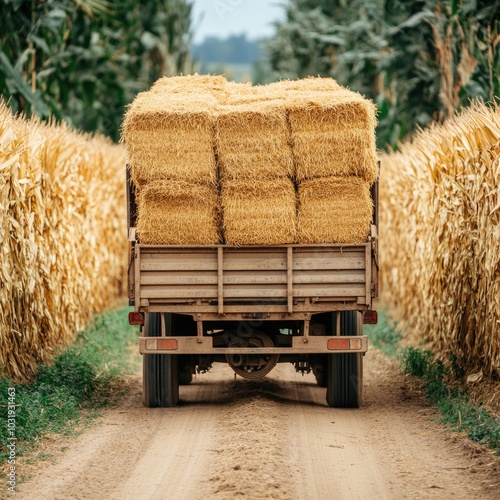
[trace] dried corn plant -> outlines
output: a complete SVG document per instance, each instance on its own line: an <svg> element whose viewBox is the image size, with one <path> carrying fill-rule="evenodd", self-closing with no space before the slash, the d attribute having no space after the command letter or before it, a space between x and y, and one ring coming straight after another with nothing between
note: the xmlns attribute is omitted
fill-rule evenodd
<svg viewBox="0 0 500 500"><path fill-rule="evenodd" d="M73 339L77 331L83 328L95 313L101 312L124 293L124 274L126 266L126 222L124 177L125 151L105 139L76 133L63 126L50 125L13 116L4 103L0 103L0 273L0 365L4 373L23 382L34 374L38 363L49 361L55 350Z"/></svg>
<svg viewBox="0 0 500 500"><path fill-rule="evenodd" d="M381 197L381 256L384 298L400 311L402 318L408 321L416 337L430 342L445 358L454 354L467 370L500 375L500 108L474 104L469 109L443 126L436 125L418 134L412 143L403 144L400 152L382 158Z"/></svg>

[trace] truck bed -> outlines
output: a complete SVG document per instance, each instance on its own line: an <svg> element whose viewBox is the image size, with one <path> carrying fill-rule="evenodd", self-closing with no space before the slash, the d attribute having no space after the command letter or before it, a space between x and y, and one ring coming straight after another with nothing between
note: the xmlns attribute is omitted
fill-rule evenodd
<svg viewBox="0 0 500 500"><path fill-rule="evenodd" d="M226 318L245 319L252 317L263 319L304 319L312 314L327 311L356 310L366 310L371 308L372 299L377 293L377 269L374 257L376 248L376 234L372 234L372 241L358 245L289 245L260 247L202 246L151 246L135 243L135 235L131 237L131 259L129 282L129 297L137 312L168 312L194 315L198 321L222 319Z"/></svg>

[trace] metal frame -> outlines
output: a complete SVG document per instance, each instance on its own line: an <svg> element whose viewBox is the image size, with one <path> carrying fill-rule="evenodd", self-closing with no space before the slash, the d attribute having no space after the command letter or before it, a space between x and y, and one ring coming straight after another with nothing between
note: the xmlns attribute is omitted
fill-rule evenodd
<svg viewBox="0 0 500 500"><path fill-rule="evenodd" d="M218 355L243 354L251 354L255 355L262 354L268 355L277 354L306 354L329 353L363 353L367 351L368 347L368 341L366 336L342 336L342 340L349 341L355 341L358 346L348 349L328 349L327 345L330 339L339 339L335 336L317 336L305 338L300 336L294 336L292 339L292 347L213 347L213 338L209 336L205 336L200 339L197 337L168 337L169 340L177 343L177 349L164 350L152 348L148 348L148 342L155 344L160 337L141 337L139 340L139 349L141 354L188 354L205 355L209 354Z"/></svg>

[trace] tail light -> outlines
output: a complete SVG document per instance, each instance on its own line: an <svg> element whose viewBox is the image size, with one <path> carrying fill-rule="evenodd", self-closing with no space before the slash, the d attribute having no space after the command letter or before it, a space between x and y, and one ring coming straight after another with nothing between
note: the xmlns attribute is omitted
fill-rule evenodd
<svg viewBox="0 0 500 500"><path fill-rule="evenodd" d="M363 322L365 324L371 324L373 325L378 323L378 315L377 311L373 310L369 310L365 312Z"/></svg>
<svg viewBox="0 0 500 500"><path fill-rule="evenodd" d="M143 326L144 324L144 317L143 313L137 312L129 312L129 324L132 325Z"/></svg>

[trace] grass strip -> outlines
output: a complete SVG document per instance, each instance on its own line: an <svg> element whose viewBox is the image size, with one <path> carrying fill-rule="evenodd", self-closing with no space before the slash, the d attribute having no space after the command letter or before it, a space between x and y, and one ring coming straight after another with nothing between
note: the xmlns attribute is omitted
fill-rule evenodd
<svg viewBox="0 0 500 500"><path fill-rule="evenodd" d="M74 343L55 357L52 364L40 366L35 379L27 385L16 384L6 378L0 378L0 464L8 459L9 430L7 426L8 412L8 396L14 387L16 409L15 422L16 456L32 450L38 441L47 434L58 433L67 436L75 434L75 429L82 429L99 414L99 410L109 404L116 395L116 382L122 376L133 372L139 362L132 356L131 344L135 344L137 339L137 330L128 324L128 307L119 310L105 313L95 317L94 323L78 335Z"/></svg>
<svg viewBox="0 0 500 500"><path fill-rule="evenodd" d="M387 355L400 360L403 372L417 378L422 384L427 400L432 404L436 405L441 414L441 421L453 429L460 432L466 432L469 438L492 449L496 454L500 456L500 418L489 414L484 407L473 405L467 397L467 385L456 381L463 379L464 373L463 369L457 364L456 359L452 358L446 364L435 356L432 351L420 348L404 346L401 343L403 336L386 310L379 312L379 321L377 325L365 325L365 329L373 345Z"/></svg>

